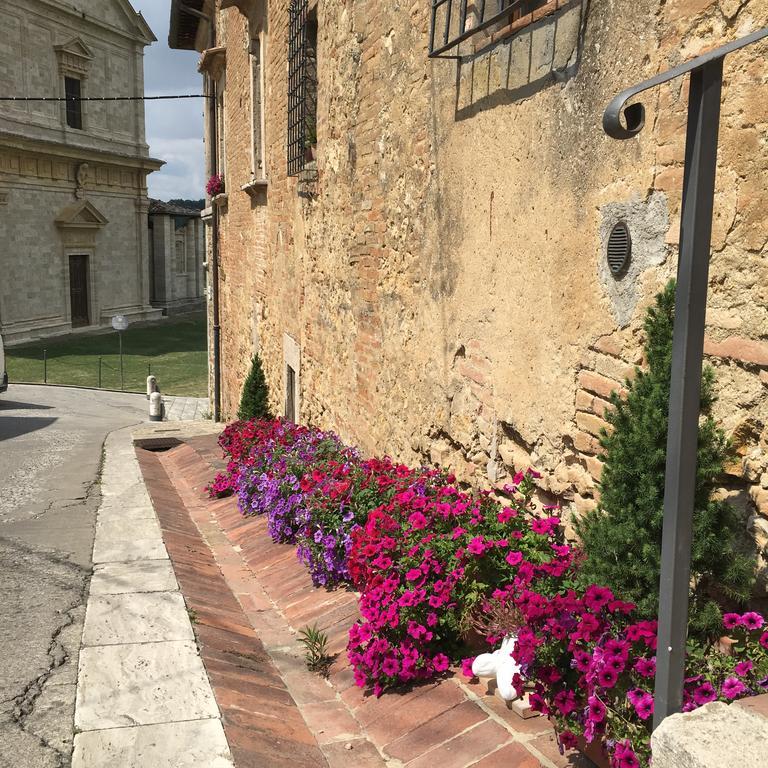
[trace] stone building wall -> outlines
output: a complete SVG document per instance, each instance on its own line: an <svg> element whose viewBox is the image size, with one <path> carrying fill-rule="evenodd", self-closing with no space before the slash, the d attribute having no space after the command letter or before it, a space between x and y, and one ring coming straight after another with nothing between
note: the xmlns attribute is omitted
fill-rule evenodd
<svg viewBox="0 0 768 768"><path fill-rule="evenodd" d="M266 68L267 192L256 196L240 188L250 180L249 34L264 22L262 2L223 0L216 43L226 48L226 203L221 209L223 415L233 417L252 349L261 351L276 412L284 403L286 334L300 349L300 420L336 430L367 451L441 463L470 483L502 484L514 469L532 465L542 472L541 489L581 512L596 503L600 464L595 455L608 397L640 361L642 311L675 270L687 96L681 80L647 93L647 127L637 139L617 143L601 130L602 110L620 89L768 23L765 0L643 0L633 3L587 0L548 4L548 15L462 62L426 58L429 2L383 3L376 0L319 0L317 181L304 183L286 174L288 0L268 2ZM706 349L717 373L718 415L744 456L724 491L741 504L746 524L768 545L768 228L766 218L768 43L760 43L726 59ZM628 220L635 256L627 276L616 282L605 265L605 239L619 217Z"/></svg>
<svg viewBox="0 0 768 768"><path fill-rule="evenodd" d="M69 124L65 102L23 100L0 103L0 327L6 341L19 341L70 331L77 324L87 327L108 325L112 316L121 312L135 320L158 319L161 313L149 305L149 246L147 232L147 175L163 164L148 157L142 101L80 101L81 127ZM127 0L81 0L66 5L52 0L19 0L3 5L3 34L0 38L0 78L4 96L64 98L67 79L78 80L82 97L143 95L143 50L155 37ZM88 317L85 322L72 322L69 256L87 256Z"/></svg>

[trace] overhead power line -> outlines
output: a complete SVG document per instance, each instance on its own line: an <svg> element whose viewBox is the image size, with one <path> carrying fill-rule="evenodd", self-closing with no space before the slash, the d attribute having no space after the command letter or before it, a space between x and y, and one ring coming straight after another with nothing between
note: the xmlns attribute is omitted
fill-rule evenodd
<svg viewBox="0 0 768 768"><path fill-rule="evenodd" d="M15 96L0 96L0 101L45 102L110 101L141 101L209 98L212 97L204 94L184 94L180 95L138 96L96 96L74 97L37 97Z"/></svg>

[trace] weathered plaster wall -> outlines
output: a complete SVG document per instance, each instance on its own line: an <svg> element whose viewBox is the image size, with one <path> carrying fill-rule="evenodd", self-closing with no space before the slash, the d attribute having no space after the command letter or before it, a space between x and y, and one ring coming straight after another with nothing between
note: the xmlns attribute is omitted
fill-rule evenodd
<svg viewBox="0 0 768 768"><path fill-rule="evenodd" d="M674 271L681 187L686 95L679 81L648 94L648 126L638 139L617 143L601 131L602 110L616 91L720 43L768 24L768 3L704 0L576 1L466 62L427 60L428 3L322 0L319 4L318 181L308 185L286 177L287 0L269 2L266 65L267 194L257 199L240 190L250 173L248 17L234 7L222 13L218 43L226 46L227 206L222 211L222 307L224 415L233 416L251 352L259 347L278 413L284 398L283 335L288 333L301 347L301 419L335 429L368 451L439 462L473 483L502 483L512 470L532 463L544 473L542 488L580 511L595 504L600 465L594 455L607 397L639 360L643 308ZM768 542L768 374L765 183L768 166L766 91L766 43L728 58L726 68L707 347L718 373L719 413L726 428L744 435L745 466L733 469L744 503L745 521ZM618 216L627 217L635 244L635 264L618 284L603 267L605 236ZM251 13L251 27L260 24L257 4L235 3Z"/></svg>

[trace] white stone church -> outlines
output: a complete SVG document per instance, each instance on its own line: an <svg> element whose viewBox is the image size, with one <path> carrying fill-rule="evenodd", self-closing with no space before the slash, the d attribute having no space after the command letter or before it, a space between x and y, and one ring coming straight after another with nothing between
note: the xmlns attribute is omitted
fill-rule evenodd
<svg viewBox="0 0 768 768"><path fill-rule="evenodd" d="M147 175L163 166L147 154L143 101L36 101L0 102L0 329L7 342L108 325L116 313L137 320L160 318L161 310L150 305ZM127 0L16 0L0 4L3 30L0 43L0 96L143 96L143 51L156 37Z"/></svg>

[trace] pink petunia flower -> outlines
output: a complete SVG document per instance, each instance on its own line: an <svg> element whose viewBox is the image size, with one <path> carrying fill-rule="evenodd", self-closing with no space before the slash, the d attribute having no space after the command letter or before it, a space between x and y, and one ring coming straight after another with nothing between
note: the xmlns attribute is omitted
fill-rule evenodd
<svg viewBox="0 0 768 768"><path fill-rule="evenodd" d="M746 687L742 681L735 677L728 677L723 683L721 691L723 696L729 699L735 699L747 690Z"/></svg>
<svg viewBox="0 0 768 768"><path fill-rule="evenodd" d="M754 631L761 628L765 623L762 615L756 612L752 611L743 614L740 618L740 624L750 631Z"/></svg>
<svg viewBox="0 0 768 768"><path fill-rule="evenodd" d="M505 559L508 564L512 566L516 566L520 564L523 560L523 556L522 552L518 551L511 551L506 555Z"/></svg>
<svg viewBox="0 0 768 768"><path fill-rule="evenodd" d="M747 675L752 671L754 667L753 662L749 660L745 660L736 664L734 668L734 671L736 675L743 677Z"/></svg>
<svg viewBox="0 0 768 768"><path fill-rule="evenodd" d="M741 622L741 615L734 613L727 613L723 615L723 624L724 628L731 630L739 626Z"/></svg>
<svg viewBox="0 0 768 768"><path fill-rule="evenodd" d="M587 715L588 720L593 723L600 723L605 719L606 713L606 709L604 705L595 695L589 697Z"/></svg>
<svg viewBox="0 0 768 768"><path fill-rule="evenodd" d="M697 705L701 706L715 700L718 694L710 682L706 682L695 689L693 696L694 700Z"/></svg>

